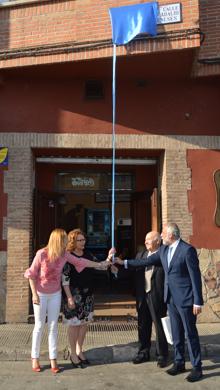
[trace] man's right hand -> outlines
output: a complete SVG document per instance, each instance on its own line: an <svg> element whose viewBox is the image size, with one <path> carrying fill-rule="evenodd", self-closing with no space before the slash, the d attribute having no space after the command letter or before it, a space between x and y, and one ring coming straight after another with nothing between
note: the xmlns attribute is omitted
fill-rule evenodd
<svg viewBox="0 0 220 390"><path fill-rule="evenodd" d="M116 263L117 264L124 265L124 260L120 259L119 257L115 257L114 260L114 265Z"/></svg>

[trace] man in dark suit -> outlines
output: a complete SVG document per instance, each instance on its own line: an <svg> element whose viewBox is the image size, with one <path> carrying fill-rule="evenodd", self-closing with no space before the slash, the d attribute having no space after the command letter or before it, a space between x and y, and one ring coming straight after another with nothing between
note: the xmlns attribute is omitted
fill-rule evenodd
<svg viewBox="0 0 220 390"><path fill-rule="evenodd" d="M150 357L152 327L152 323L154 323L156 336L156 350L158 362L157 363L160 368L167 366L168 346L161 322L162 317L166 316L167 307L163 299L164 273L162 266L161 265L146 267L137 267L135 270L135 279L136 303L138 318L138 335L140 346L137 354L133 360L133 364L139 364L143 362L149 361ZM137 260L143 260L158 250L160 246L161 240L160 233L152 231L145 236L145 242L146 250L139 252L136 257Z"/></svg>
<svg viewBox="0 0 220 390"><path fill-rule="evenodd" d="M174 223L169 223L163 227L162 235L163 244L158 251L144 260L126 260L123 262L119 259L115 259L120 265L125 263L125 267L130 268L140 266L146 267L146 266L162 264L165 273L164 292L164 300L167 304L170 317L174 348L174 365L166 372L171 375L176 375L185 371L185 335L187 339L188 348L192 369L186 379L190 382L195 382L202 378L202 373L201 352L199 338L196 326L197 315L201 312L201 306L203 305L201 275L196 249L184 241L180 237L180 232L178 226Z"/></svg>

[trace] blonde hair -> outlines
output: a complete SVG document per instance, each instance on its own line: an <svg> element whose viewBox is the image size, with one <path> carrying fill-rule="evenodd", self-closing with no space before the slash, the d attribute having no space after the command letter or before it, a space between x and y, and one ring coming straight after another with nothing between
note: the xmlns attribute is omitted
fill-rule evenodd
<svg viewBox="0 0 220 390"><path fill-rule="evenodd" d="M59 229L57 228L52 231L50 235L47 247L46 246L48 253L48 257L51 262L56 261L57 258L64 255L64 253L66 249L68 238L67 239L67 234L64 229Z"/></svg>
<svg viewBox="0 0 220 390"><path fill-rule="evenodd" d="M78 235L83 235L85 238L85 235L83 231L81 229L77 228L78 229L75 229L69 232L68 235L67 251L72 252L75 250L77 243L76 245Z"/></svg>

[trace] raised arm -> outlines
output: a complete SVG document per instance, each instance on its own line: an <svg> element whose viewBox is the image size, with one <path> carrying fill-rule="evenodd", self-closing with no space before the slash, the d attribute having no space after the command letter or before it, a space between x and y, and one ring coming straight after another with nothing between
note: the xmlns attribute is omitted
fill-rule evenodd
<svg viewBox="0 0 220 390"><path fill-rule="evenodd" d="M82 271L86 268L94 268L99 270L103 270L106 269L106 264L102 264L106 262L97 263L99 262L97 262L91 261L82 257L80 259L77 257L67 252L66 251L65 257L66 261L72 264L73 264L77 271L77 272L81 272Z"/></svg>
<svg viewBox="0 0 220 390"><path fill-rule="evenodd" d="M115 263L117 263L125 266L125 268L130 269L140 267L144 267L152 265L160 265L161 263L159 251L144 259L122 260L118 258L115 258Z"/></svg>

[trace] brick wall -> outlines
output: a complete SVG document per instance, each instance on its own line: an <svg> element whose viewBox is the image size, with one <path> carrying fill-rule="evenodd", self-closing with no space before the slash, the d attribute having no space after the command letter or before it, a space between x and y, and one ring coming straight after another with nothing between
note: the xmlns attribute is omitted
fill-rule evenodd
<svg viewBox="0 0 220 390"><path fill-rule="evenodd" d="M8 241L7 262L7 289L6 312L6 321L15 322L13 321L21 322L27 320L29 305L29 294L28 283L23 276L25 270L29 265L31 253L32 209L32 194L33 180L32 155L30 147L26 148L10 147L10 166L5 179L5 190L8 194L8 224L7 237Z"/></svg>
<svg viewBox="0 0 220 390"><path fill-rule="evenodd" d="M36 2L28 4L19 2L17 5L2 6L0 9L0 35L2 38L0 42L0 54L4 53L4 56L0 62L0 67L7 67L40 64L41 63L61 62L101 57L107 57L112 56L111 33L111 28L108 10L111 7L140 3L140 1L130 0L123 0L119 1L113 0L101 0L97 1L91 0L75 0L63 1L57 0L53 1ZM172 39L166 36L163 40L149 40L132 44L131 49L132 52L147 52L186 48L199 46L199 34L180 36ZM182 0L183 18L182 23L164 25L159 27L159 33L183 30L194 29L199 27L198 16L198 0ZM7 55L13 51L33 47L39 49L50 45L51 52L41 56L36 50L27 56L22 55L22 52L17 52L15 56L7 59ZM77 50L71 50L69 45L69 50L51 51L56 46L65 43L70 43L76 48L76 44L78 45ZM121 46L118 55L122 55L127 54L127 49ZM161 0L158 4L164 4L173 3L173 1L167 0ZM97 47L98 42L103 44L103 40L106 41L104 45Z"/></svg>
<svg viewBox="0 0 220 390"><path fill-rule="evenodd" d="M0 168L0 323L4 322L5 320L5 316L6 294L6 277L7 255L7 251L6 253L7 245L5 233L6 228L5 224L7 211L7 197L5 193L4 192L4 172L6 172L6 170L2 168Z"/></svg>
<svg viewBox="0 0 220 390"><path fill-rule="evenodd" d="M5 318L6 300L6 278L7 260L7 253L4 251L0 251L0 323L1 323L5 322Z"/></svg>
<svg viewBox="0 0 220 390"><path fill-rule="evenodd" d="M200 27L201 31L204 35L204 40L200 48L198 55L196 59L194 73L197 77L198 76L220 75L220 43L220 25L219 21L220 15L220 0L200 0L199 3L200 23ZM197 63L197 60L201 60L203 61L208 59L212 61L208 63L203 62L201 63ZM217 59L217 61L214 60Z"/></svg>
<svg viewBox="0 0 220 390"><path fill-rule="evenodd" d="M4 192L4 185L3 187L4 179L4 172L6 172L6 169L3 169L1 166L0 171L0 251L2 251L6 250L6 242L4 232L4 226L5 218L7 214L7 196Z"/></svg>
<svg viewBox="0 0 220 390"><path fill-rule="evenodd" d="M219 0L200 0L200 25L201 29L204 34L204 42L201 47L199 57L200 58L220 57L220 47L219 43L220 37L220 25L219 21L220 13L220 4Z"/></svg>
<svg viewBox="0 0 220 390"><path fill-rule="evenodd" d="M191 173L189 168L187 168L186 161L186 151L182 150L174 150L166 149L163 163L161 187L162 213L162 223L172 222L176 222L180 228L182 238L188 241L191 234L192 226L192 218L188 208L188 200L187 193L191 185Z"/></svg>

